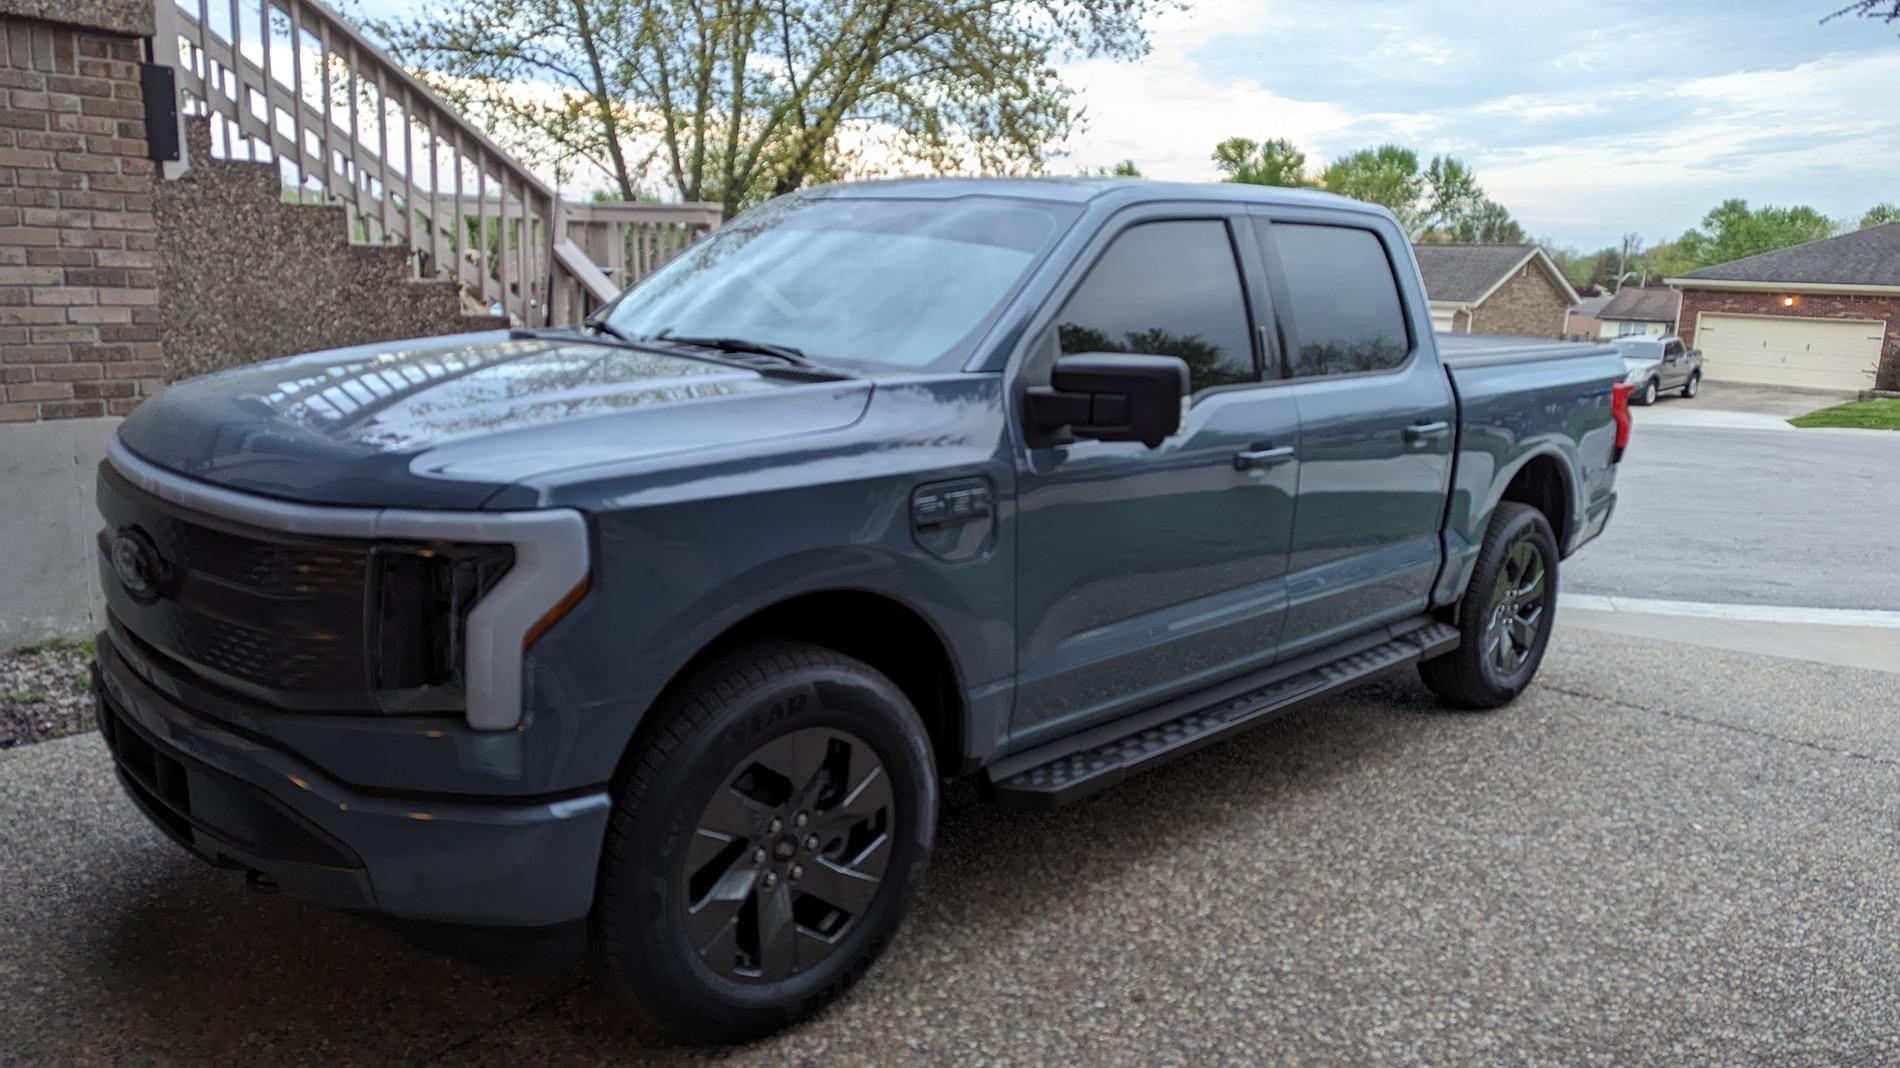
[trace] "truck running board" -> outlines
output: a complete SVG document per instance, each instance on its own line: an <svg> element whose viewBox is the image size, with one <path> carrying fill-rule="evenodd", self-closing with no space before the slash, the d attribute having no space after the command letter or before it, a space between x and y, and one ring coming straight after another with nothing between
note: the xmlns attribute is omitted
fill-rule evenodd
<svg viewBox="0 0 1900 1068"><path fill-rule="evenodd" d="M992 785L996 802L1010 808L1043 809L1056 807L1113 785L1130 776L1246 730L1297 707L1455 648L1461 639L1455 627L1433 621L1330 660L1305 666L1287 665L1292 671L1242 693L1219 695L1212 702L1158 722L1139 714L1124 721L1133 725L1127 732L1014 772L1004 763Z"/></svg>

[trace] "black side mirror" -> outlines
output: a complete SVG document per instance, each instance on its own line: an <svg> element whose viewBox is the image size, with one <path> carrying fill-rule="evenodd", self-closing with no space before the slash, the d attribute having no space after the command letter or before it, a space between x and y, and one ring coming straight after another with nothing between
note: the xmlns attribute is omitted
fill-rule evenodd
<svg viewBox="0 0 1900 1068"><path fill-rule="evenodd" d="M1028 388L1025 401L1027 419L1032 435L1044 443L1055 444L1079 437L1108 441L1139 441L1152 449L1180 428L1181 398L1189 392L1189 369L1179 357L1110 353L1087 353L1061 357L1053 364L1050 386Z"/></svg>

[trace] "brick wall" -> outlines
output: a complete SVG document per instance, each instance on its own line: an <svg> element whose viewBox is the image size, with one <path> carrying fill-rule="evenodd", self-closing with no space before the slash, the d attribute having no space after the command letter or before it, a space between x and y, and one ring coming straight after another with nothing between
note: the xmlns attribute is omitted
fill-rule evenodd
<svg viewBox="0 0 1900 1068"><path fill-rule="evenodd" d="M159 331L152 161L147 158L138 68L142 44L135 38L0 14L0 195L0 423L122 414L160 386L164 370Z"/></svg>
<svg viewBox="0 0 1900 1068"><path fill-rule="evenodd" d="M1830 318L1886 321L1887 329L1875 386L1884 390L1900 390L1900 296L1873 296L1787 293L1766 291L1731 291L1685 288L1679 321L1679 332L1689 346L1694 347L1698 315L1704 312L1803 318ZM1787 295L1795 295L1799 301L1795 307L1786 307L1780 302Z"/></svg>
<svg viewBox="0 0 1900 1068"><path fill-rule="evenodd" d="M1534 260L1521 267L1515 275L1474 310L1471 333L1550 338L1562 338L1566 310L1571 306L1568 297L1562 293L1544 270Z"/></svg>

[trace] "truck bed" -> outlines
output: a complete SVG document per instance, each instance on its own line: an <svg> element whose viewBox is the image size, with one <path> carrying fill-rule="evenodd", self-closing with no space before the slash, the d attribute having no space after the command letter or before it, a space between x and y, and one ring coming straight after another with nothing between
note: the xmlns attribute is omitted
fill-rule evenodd
<svg viewBox="0 0 1900 1068"><path fill-rule="evenodd" d="M1524 337L1451 333L1435 333L1434 338L1443 364L1453 369L1482 367L1505 363L1521 363L1572 358L1587 355L1617 355L1617 350L1607 343L1559 341Z"/></svg>

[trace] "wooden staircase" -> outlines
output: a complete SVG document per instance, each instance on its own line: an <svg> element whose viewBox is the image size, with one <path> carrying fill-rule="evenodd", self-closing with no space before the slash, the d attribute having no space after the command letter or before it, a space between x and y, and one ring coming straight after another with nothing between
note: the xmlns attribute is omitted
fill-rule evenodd
<svg viewBox="0 0 1900 1068"><path fill-rule="evenodd" d="M182 160L165 165L166 178L181 178L203 159L275 164L276 184L343 211L342 231L359 244L395 249L411 278L446 282L471 309L494 309L504 321L520 326L569 325L659 265L720 222L718 204L602 204L568 201L319 0L159 0L155 58L174 70L181 123L203 118L209 138L199 144L185 136Z"/></svg>

